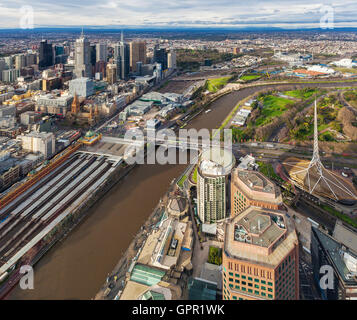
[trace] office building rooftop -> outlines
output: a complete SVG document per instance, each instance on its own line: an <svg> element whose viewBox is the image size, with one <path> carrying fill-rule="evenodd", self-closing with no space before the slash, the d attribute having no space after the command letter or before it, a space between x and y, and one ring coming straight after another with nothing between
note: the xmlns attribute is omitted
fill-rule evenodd
<svg viewBox="0 0 357 320"><path fill-rule="evenodd" d="M294 228L283 212L274 210L269 210L251 206L242 212L240 215L236 216L227 223L225 238L225 251L227 255L242 260L246 260L261 264L269 267L273 267L280 263L287 254L296 246L298 239Z"/></svg>
<svg viewBox="0 0 357 320"><path fill-rule="evenodd" d="M252 199L257 200L266 201L278 204L282 203L282 198L280 190L276 185L261 173L257 171L245 170L237 168L233 171L232 178L232 182L242 190L248 196Z"/></svg>

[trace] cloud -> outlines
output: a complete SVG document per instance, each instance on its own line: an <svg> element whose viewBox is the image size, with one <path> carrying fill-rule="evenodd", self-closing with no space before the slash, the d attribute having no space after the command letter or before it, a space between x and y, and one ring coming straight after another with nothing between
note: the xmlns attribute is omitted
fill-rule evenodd
<svg viewBox="0 0 357 320"><path fill-rule="evenodd" d="M15 28L19 26L21 6L32 6L34 13L34 26L111 26L115 25L139 27L146 26L186 26L190 27L197 26L230 27L253 26L293 26L297 27L312 26L318 26L322 15L320 9L325 5L331 5L325 0L252 0L248 1L234 0L178 0L174 1L166 0L90 0L83 1L72 0L26 0L0 0L0 28ZM349 26L357 22L357 2L353 0L336 0L332 4L336 26Z"/></svg>

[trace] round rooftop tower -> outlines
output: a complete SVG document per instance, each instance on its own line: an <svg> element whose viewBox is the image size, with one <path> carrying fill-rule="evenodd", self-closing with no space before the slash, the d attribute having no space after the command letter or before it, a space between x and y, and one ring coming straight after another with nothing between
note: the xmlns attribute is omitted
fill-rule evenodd
<svg viewBox="0 0 357 320"><path fill-rule="evenodd" d="M198 215L202 223L215 223L215 222L226 218L226 194L228 177L235 164L235 159L232 153L228 150L216 147L212 147L211 149L204 150L200 156L198 165L197 178Z"/></svg>

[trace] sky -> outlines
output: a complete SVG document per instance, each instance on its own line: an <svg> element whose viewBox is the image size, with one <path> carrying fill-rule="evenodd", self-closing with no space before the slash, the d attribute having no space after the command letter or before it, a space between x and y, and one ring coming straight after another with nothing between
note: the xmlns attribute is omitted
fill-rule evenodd
<svg viewBox="0 0 357 320"><path fill-rule="evenodd" d="M357 0L337 0L332 2L323 0L84 0L80 1L76 0L0 0L0 28L25 28L31 26L37 27L68 26L143 27L223 27L227 28L258 27L308 28L321 26L320 21L335 23L322 26L334 27L357 27ZM33 11L33 20L30 16Z"/></svg>

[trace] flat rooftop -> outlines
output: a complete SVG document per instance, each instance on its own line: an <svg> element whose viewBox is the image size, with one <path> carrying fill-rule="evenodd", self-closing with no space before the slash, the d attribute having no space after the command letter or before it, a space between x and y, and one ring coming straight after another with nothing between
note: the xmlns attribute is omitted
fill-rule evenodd
<svg viewBox="0 0 357 320"><path fill-rule="evenodd" d="M248 193L247 195L253 199L258 200L267 201L278 204L282 202L282 198L280 190L275 184L261 173L257 171L247 170L238 168L233 171L232 177L232 182L242 189L243 192Z"/></svg>
<svg viewBox="0 0 357 320"><path fill-rule="evenodd" d="M190 239L191 233L185 231L191 229L191 224L180 222L171 218L169 218L162 221L156 230L153 230L151 234L148 237L138 258L138 262L145 265L152 266L168 270L172 266L178 266L179 258L183 253L181 249L182 245L190 245L191 241Z"/></svg>
<svg viewBox="0 0 357 320"><path fill-rule="evenodd" d="M253 209L247 212L243 217L235 222L234 231L234 240L244 242L251 243L257 246L265 247L269 247L273 243L283 236L286 231L284 219L282 215L275 215L271 213L265 212L259 210Z"/></svg>
<svg viewBox="0 0 357 320"><path fill-rule="evenodd" d="M269 193L275 193L275 187L273 183L269 180L262 174L258 172L254 171L246 171L238 170L237 173L240 180L245 183L245 185L251 189L252 190L264 192Z"/></svg>
<svg viewBox="0 0 357 320"><path fill-rule="evenodd" d="M226 225L225 244L224 248L227 255L242 260L246 260L264 265L269 267L273 267L279 264L280 262L298 243L297 235L290 221L283 212L275 210L269 210L251 206L245 210L239 215L230 220Z"/></svg>

